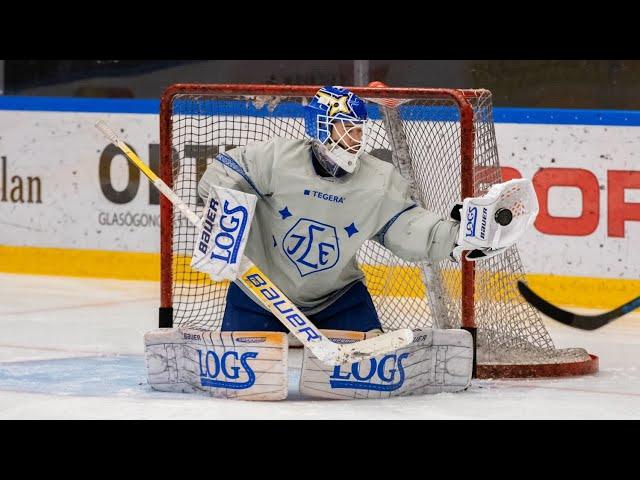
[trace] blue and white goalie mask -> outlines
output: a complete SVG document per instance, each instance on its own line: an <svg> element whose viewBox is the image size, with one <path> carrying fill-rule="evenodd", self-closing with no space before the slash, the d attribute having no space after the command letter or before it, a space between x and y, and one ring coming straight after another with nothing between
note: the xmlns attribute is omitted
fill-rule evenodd
<svg viewBox="0 0 640 480"><path fill-rule="evenodd" d="M345 88L334 86L327 86L320 89L305 108L305 127L307 135L313 140L313 147L317 159L329 174L337 176L341 169L350 174L357 168L360 155L365 151L369 127L366 107L364 101Z"/></svg>

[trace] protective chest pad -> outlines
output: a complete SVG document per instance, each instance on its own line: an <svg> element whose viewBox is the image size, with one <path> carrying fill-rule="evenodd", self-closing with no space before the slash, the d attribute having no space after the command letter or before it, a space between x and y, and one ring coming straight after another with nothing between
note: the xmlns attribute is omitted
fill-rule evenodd
<svg viewBox="0 0 640 480"><path fill-rule="evenodd" d="M432 329L414 329L414 342L408 346L391 353L360 362L345 366L330 367L318 361L307 348L304 352L300 389L301 394L322 398L337 399L384 398L398 396L462 391L470 386L472 371L473 349L471 334L465 330L451 329L444 330ZM363 340L366 333L329 330L324 332L332 341L348 343Z"/></svg>
<svg viewBox="0 0 640 480"><path fill-rule="evenodd" d="M157 329L146 333L144 337L148 382L153 389L166 392L204 393L217 398L230 398L248 400L281 400L286 398L288 393L287 363L288 353L288 341L286 333L276 332L215 332L203 330L173 328L171 329Z"/></svg>

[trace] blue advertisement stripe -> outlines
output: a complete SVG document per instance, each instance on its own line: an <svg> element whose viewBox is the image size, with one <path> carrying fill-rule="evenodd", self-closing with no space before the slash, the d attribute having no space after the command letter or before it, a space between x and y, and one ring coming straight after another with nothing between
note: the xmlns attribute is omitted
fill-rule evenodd
<svg viewBox="0 0 640 480"><path fill-rule="evenodd" d="M211 100L207 100L196 103L192 101L176 100L173 105L174 114L179 115L214 115L222 113L226 115L242 115L256 117L263 117L267 116L276 117L303 117L303 108L299 103L291 102L283 102L271 109L265 105L258 108L252 101L229 100L219 101Z"/></svg>
<svg viewBox="0 0 640 480"><path fill-rule="evenodd" d="M159 100L135 99L80 98L55 97L19 96L0 96L0 110L25 111L85 112L118 113L159 114Z"/></svg>
<svg viewBox="0 0 640 480"><path fill-rule="evenodd" d="M14 96L0 95L0 110L11 111L44 111L65 112L159 114L159 101L151 99L122 99ZM632 126L640 126L640 111L630 110L603 110L496 107L493 113L494 123L529 124L587 125ZM174 112L179 115L209 115L224 111L227 115L241 114L251 116L302 117L302 106L294 102L283 102L271 110L266 105L258 108L250 101L210 101L198 104L177 100L174 105ZM458 117L456 109L449 107L435 107L415 106L405 108L400 115L406 120L456 121ZM369 110L371 118L375 120L381 117L378 106L370 105Z"/></svg>
<svg viewBox="0 0 640 480"><path fill-rule="evenodd" d="M503 107L499 108L494 108L494 123L540 124L583 125L639 126L640 126L640 111L610 110L566 109L526 108L514 108Z"/></svg>

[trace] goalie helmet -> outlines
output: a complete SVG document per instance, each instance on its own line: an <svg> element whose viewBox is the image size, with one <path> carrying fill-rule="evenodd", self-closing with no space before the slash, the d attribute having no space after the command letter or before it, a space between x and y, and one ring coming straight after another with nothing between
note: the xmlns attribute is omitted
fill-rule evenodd
<svg viewBox="0 0 640 480"><path fill-rule="evenodd" d="M353 172L357 167L358 159L363 152L366 144L368 119L366 107L364 101L347 89L337 86L325 86L320 89L305 108L305 129L307 134L313 141L313 148L317 159L330 174L337 176L341 169L349 173Z"/></svg>

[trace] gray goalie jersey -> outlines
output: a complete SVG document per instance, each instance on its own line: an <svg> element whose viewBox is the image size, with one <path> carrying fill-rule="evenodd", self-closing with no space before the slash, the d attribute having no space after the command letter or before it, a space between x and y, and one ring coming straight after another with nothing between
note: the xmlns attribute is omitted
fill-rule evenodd
<svg viewBox="0 0 640 480"><path fill-rule="evenodd" d="M392 165L367 154L361 155L359 168L353 173L339 178L319 176L314 168L310 141L275 138L266 142L251 144L218 154L199 182L198 193L206 201L211 184L255 194L259 197L245 252L296 305L309 315L320 311L336 300L356 282L365 279L356 262L356 254L360 246L368 239L377 241L403 259L413 261L429 259L434 261L447 258L454 247L459 224L416 206L411 198L409 185Z"/></svg>

